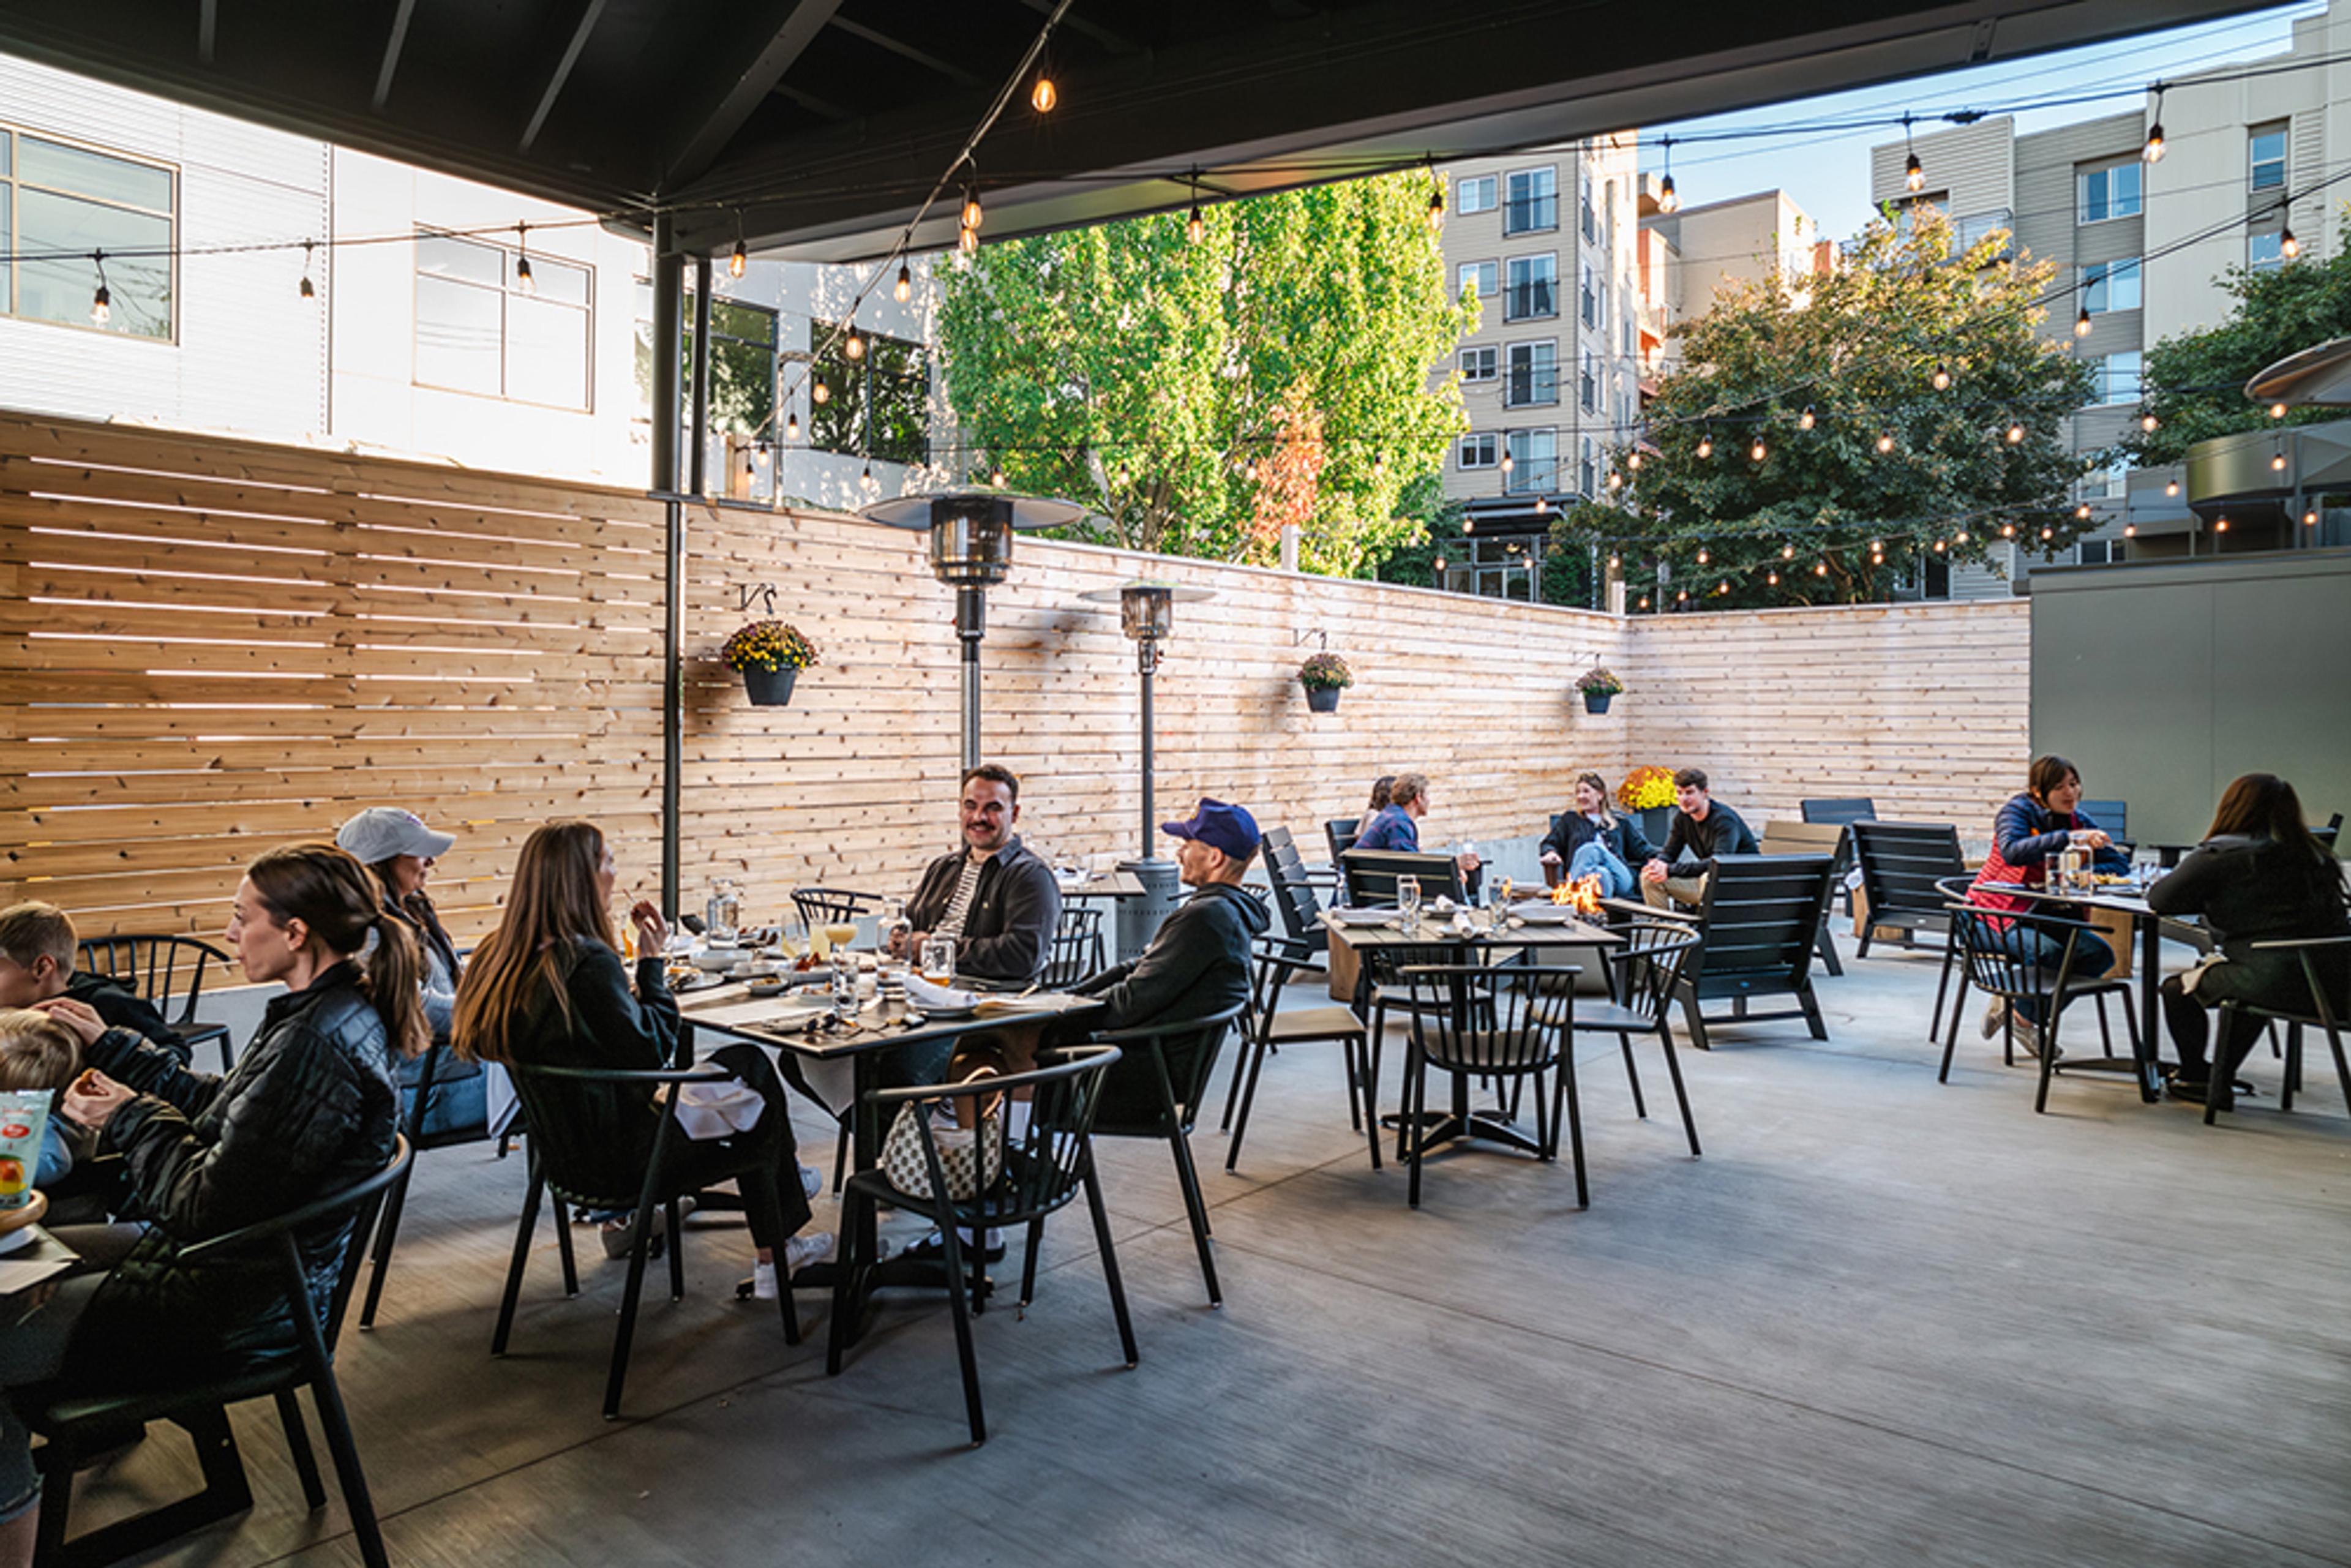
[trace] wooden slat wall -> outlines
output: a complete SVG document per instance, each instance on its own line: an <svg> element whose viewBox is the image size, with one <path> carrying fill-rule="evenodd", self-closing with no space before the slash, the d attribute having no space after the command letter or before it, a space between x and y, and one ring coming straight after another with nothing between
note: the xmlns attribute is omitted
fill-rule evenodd
<svg viewBox="0 0 2351 1568"><path fill-rule="evenodd" d="M0 568L7 583L2 901L44 896L69 907L87 929L218 931L240 866L262 847L331 830L359 806L397 802L461 836L435 875L436 896L462 940L492 923L522 836L549 816L589 814L615 836L625 891L654 891L659 849L662 508L638 494L212 438L0 415ZM1202 792L1238 800L1317 849L1324 817L1354 813L1374 774L1417 766L1436 779L1431 841L1538 832L1576 771L1701 759L1758 822L1806 793L1861 793L1962 821L1989 811L2022 762L2027 623L2019 605L1621 619L1023 539L1010 580L989 596L986 749L1025 775L1023 832L1064 860L1137 848L1136 674L1114 610L1076 597L1143 571L1217 592L1184 606L1158 681L1160 814L1179 815ZM690 508L684 873L689 907L720 874L742 879L759 916L808 881L901 890L954 836L957 696L950 592L929 578L920 538L837 517ZM788 709L753 709L716 656L748 585L763 584L825 653ZM1291 672L1325 637L1358 671L1337 716L1310 718ZM1609 717L1586 717L1566 683L1595 660L1620 668L1635 685Z"/></svg>
<svg viewBox="0 0 2351 1568"><path fill-rule="evenodd" d="M1988 837L1996 807L2022 786L2030 748L2030 616L2025 600L1675 615L1639 621L1621 672L1634 687L1615 706L1628 707L1641 762L1706 768L1715 789L1759 831L1773 817L1796 818L1802 797L1870 797L1884 819L1958 823L1964 837Z"/></svg>

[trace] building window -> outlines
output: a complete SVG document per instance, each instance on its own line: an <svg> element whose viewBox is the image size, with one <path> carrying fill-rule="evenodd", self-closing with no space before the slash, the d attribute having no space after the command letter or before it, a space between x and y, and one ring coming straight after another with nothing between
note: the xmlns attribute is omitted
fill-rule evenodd
<svg viewBox="0 0 2351 1568"><path fill-rule="evenodd" d="M1596 493L1598 486L1597 444L1592 436L1582 437L1581 482L1581 493L1588 497Z"/></svg>
<svg viewBox="0 0 2351 1568"><path fill-rule="evenodd" d="M2142 209L2142 160L2135 154L2126 160L2093 166L2080 166L2077 171L2079 203L2078 221L2084 224L2138 214Z"/></svg>
<svg viewBox="0 0 2351 1568"><path fill-rule="evenodd" d="M2142 355L2136 350L2107 354L2097 361L2095 370L2095 398L2101 405L2138 402L2142 395Z"/></svg>
<svg viewBox="0 0 2351 1568"><path fill-rule="evenodd" d="M1966 255L1996 233L2012 233L2013 224L2011 209L1995 209L1959 218L1955 224L1955 248L1959 255ZM2004 246L1990 259L1996 261L2009 260L2012 250L2012 244Z"/></svg>
<svg viewBox="0 0 2351 1568"><path fill-rule="evenodd" d="M1586 265L1581 268L1581 279L1579 318L1585 327L1596 327L1599 321L1598 306L1598 296L1592 269Z"/></svg>
<svg viewBox="0 0 2351 1568"><path fill-rule="evenodd" d="M2262 272L2273 269L2283 265L2283 229L2270 229L2252 233L2248 237L2247 266L2252 272Z"/></svg>
<svg viewBox="0 0 2351 1568"><path fill-rule="evenodd" d="M2249 132L2251 190L2257 191L2283 188L2285 184L2288 134L2284 121L2252 128Z"/></svg>
<svg viewBox="0 0 2351 1568"><path fill-rule="evenodd" d="M1599 387L1595 358L1588 350L1582 356L1580 381L1580 405L1586 412L1597 412L1599 408Z"/></svg>
<svg viewBox="0 0 2351 1568"><path fill-rule="evenodd" d="M2080 273L2082 308L2094 315L2141 308L2141 260L2134 257L2084 267Z"/></svg>
<svg viewBox="0 0 2351 1568"><path fill-rule="evenodd" d="M775 311L729 299L714 298L711 307L712 337L708 422L713 430L756 436L768 430L774 423L778 332ZM653 315L651 283L640 277L635 284L634 363L635 420L646 423L652 413ZM682 413L691 392L695 308L691 287L685 295L678 384Z"/></svg>
<svg viewBox="0 0 2351 1568"><path fill-rule="evenodd" d="M578 411L590 409L592 277L589 268L542 256L532 257L528 290L517 271L519 253L476 240L424 232L416 235L414 381L421 385Z"/></svg>
<svg viewBox="0 0 2351 1568"><path fill-rule="evenodd" d="M926 462L929 453L927 438L929 382L927 352L920 343L866 333L866 351L861 360L846 360L835 345L813 361L813 374L828 383L831 398L810 410L810 445L816 450L910 465ZM812 344L836 345L846 337L833 323L812 319L810 329Z"/></svg>
<svg viewBox="0 0 2351 1568"><path fill-rule="evenodd" d="M1497 435L1492 433L1473 433L1460 437L1457 453L1457 467L1463 471L1493 468L1499 466L1499 447Z"/></svg>
<svg viewBox="0 0 2351 1568"><path fill-rule="evenodd" d="M1492 345L1463 349L1459 356L1460 378L1466 383L1489 382L1497 379L1498 351Z"/></svg>
<svg viewBox="0 0 2351 1568"><path fill-rule="evenodd" d="M1507 447L1512 462L1512 469L1504 478L1505 494L1549 493L1556 488L1556 431L1550 429L1515 430L1507 433Z"/></svg>
<svg viewBox="0 0 2351 1568"><path fill-rule="evenodd" d="M1510 344L1508 350L1508 374L1504 401L1507 407L1554 405L1558 402L1556 342L1547 341Z"/></svg>
<svg viewBox="0 0 2351 1568"><path fill-rule="evenodd" d="M1599 240L1599 225L1597 213L1593 203L1590 175L1587 171L1580 175L1580 228L1583 240L1596 245Z"/></svg>
<svg viewBox="0 0 2351 1568"><path fill-rule="evenodd" d="M1495 260L1462 263L1458 269L1458 293L1473 296L1481 301L1495 298L1499 293L1499 268Z"/></svg>
<svg viewBox="0 0 2351 1568"><path fill-rule="evenodd" d="M1932 192L1907 198L1895 204L1894 223L1896 235L1906 240L1909 237L1921 220L1942 213L1948 207L1948 194L1943 192Z"/></svg>
<svg viewBox="0 0 2351 1568"><path fill-rule="evenodd" d="M1555 168L1547 167L1512 172L1508 175L1508 198L1504 218L1505 235L1557 229L1558 223Z"/></svg>
<svg viewBox="0 0 2351 1568"><path fill-rule="evenodd" d="M1512 321L1557 316L1557 263L1555 255L1545 255L1510 258L1508 264L1508 287L1505 298L1505 319Z"/></svg>
<svg viewBox="0 0 2351 1568"><path fill-rule="evenodd" d="M2076 558L2078 562L2085 565L2105 564L2120 561L2123 558L2120 541L2106 539L2085 539L2076 542Z"/></svg>
<svg viewBox="0 0 2351 1568"><path fill-rule="evenodd" d="M1439 587L1483 597L1523 601L1532 601L1541 542L1541 538L1470 537L1446 547L1447 566Z"/></svg>
<svg viewBox="0 0 2351 1568"><path fill-rule="evenodd" d="M176 178L173 169L0 128L0 314L167 341L174 336L173 264ZM103 278L110 296L107 321L92 320L99 271L90 256L107 252Z"/></svg>
<svg viewBox="0 0 2351 1568"><path fill-rule="evenodd" d="M1461 214L1471 214L1491 211L1497 206L1497 176L1489 175L1462 178L1457 181L1456 211Z"/></svg>

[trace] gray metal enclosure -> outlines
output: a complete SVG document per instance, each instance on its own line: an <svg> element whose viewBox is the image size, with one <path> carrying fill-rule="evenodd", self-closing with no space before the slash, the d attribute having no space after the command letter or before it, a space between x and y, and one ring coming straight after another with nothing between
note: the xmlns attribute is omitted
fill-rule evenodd
<svg viewBox="0 0 2351 1568"><path fill-rule="evenodd" d="M2273 771L2293 781L2314 823L2351 808L2351 549L2037 570L2032 580L2032 735L2034 752L2058 751L2080 766L2089 797L2127 800L2131 834L2141 842L2194 842L2202 836L2221 788L2242 772Z"/></svg>

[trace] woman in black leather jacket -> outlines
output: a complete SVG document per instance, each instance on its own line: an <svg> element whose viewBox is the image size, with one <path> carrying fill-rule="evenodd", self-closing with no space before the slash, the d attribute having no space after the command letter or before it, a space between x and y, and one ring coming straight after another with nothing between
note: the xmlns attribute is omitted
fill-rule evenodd
<svg viewBox="0 0 2351 1568"><path fill-rule="evenodd" d="M62 1228L56 1234L84 1260L50 1295L0 1305L0 1387L59 1379L70 1387L117 1388L292 1351L294 1332L266 1260L181 1260L183 1248L289 1211L380 1171L393 1150L396 1102L391 1056L422 1050L429 1037L420 1000L418 956L406 925L384 913L365 868L333 845L300 843L256 858L238 888L226 936L249 979L284 982L288 993L269 1002L262 1026L225 1077L188 1071L173 1055L124 1030L108 1029L88 1006L61 997L43 1006L80 1037L89 1070L66 1091L60 1109L127 1162L131 1211L148 1224ZM25 1427L0 1398L0 1566L30 1561L37 1493ZM349 1232L349 1219L327 1222L298 1236L316 1311L326 1312Z"/></svg>
<svg viewBox="0 0 2351 1568"><path fill-rule="evenodd" d="M1576 780L1573 810L1562 815L1541 842L1540 855L1547 882L1554 883L1596 873L1604 876L1604 896L1625 896L1635 892L1637 870L1657 854L1634 820L1617 817L1610 808L1607 786L1597 773L1584 773Z"/></svg>
<svg viewBox="0 0 2351 1568"><path fill-rule="evenodd" d="M2192 970L2166 978L2160 993L2180 1063L2168 1086L2176 1096L2201 1102L2209 1087L2207 1010L2226 999L2308 1014L2314 1003L2299 951L2255 949L2256 942L2351 934L2342 872L2334 856L2308 831L2297 795L2289 783L2271 774L2252 774L2238 779L2225 791L2205 841L2147 893L2147 902L2159 915L2201 914L2220 951ZM2320 950L2314 958L2319 978L2339 1017L2351 1009L2351 959L2340 947ZM2217 1064L2231 1079L2262 1031L2262 1020L2238 1013Z"/></svg>

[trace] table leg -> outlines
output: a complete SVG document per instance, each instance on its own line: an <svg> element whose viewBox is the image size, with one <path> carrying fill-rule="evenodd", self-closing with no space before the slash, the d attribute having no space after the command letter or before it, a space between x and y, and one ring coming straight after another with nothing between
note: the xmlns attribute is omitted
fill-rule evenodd
<svg viewBox="0 0 2351 1568"><path fill-rule="evenodd" d="M2150 913L2140 921L2140 1026L2135 1050L2137 1055L2140 1093L2143 1103L2154 1103L2161 1097L2158 1061L2162 1013L2159 1003L2161 938L2160 917Z"/></svg>

